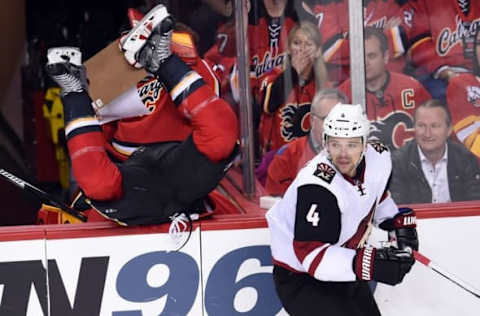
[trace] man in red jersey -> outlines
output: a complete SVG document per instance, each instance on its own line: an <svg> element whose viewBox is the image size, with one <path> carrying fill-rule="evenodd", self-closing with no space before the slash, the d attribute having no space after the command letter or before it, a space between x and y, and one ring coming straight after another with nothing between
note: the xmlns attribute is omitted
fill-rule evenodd
<svg viewBox="0 0 480 316"><path fill-rule="evenodd" d="M317 154L323 149L322 139L323 131L323 123L325 118L336 103L347 103L347 99L344 94L334 89L322 89L314 97L310 111L310 122L311 128L308 135L298 138L280 148L276 153L268 169L267 177L265 187L268 194L275 196L282 196L296 176L300 169Z"/></svg>
<svg viewBox="0 0 480 316"><path fill-rule="evenodd" d="M413 137L413 116L416 106L431 98L429 94L426 90L418 81L411 77L400 73L393 72L386 70L385 66L388 61L388 56L386 40L384 33L375 28L367 27L365 31L366 88L367 90L367 102L366 106L367 116L372 122L372 128L371 137L379 140L391 150L397 149L402 146L405 142ZM338 88L342 91L349 97L351 97L351 83L348 79Z"/></svg>
<svg viewBox="0 0 480 316"><path fill-rule="evenodd" d="M451 112L453 128L455 134L460 141L474 154L480 159L480 66L480 31L477 31L475 38L475 50L473 58L474 62L474 73L464 73L453 76L449 81L446 94L447 98L447 104Z"/></svg>
<svg viewBox="0 0 480 316"><path fill-rule="evenodd" d="M419 73L430 75L424 82L431 92L433 97L444 99L446 83L454 74L472 71L473 41L475 32L480 26L480 2L471 0L444 0L434 1L419 0L407 2L406 6L405 24L408 38L411 44L408 52L408 56L415 66L420 68Z"/></svg>
<svg viewBox="0 0 480 316"><path fill-rule="evenodd" d="M113 128L116 133L122 126L109 126L103 129L91 105L91 100L88 94L84 68L81 64L79 51L74 48L61 48L51 49L48 55L47 72L61 87L64 106L67 143L75 177L80 187L88 198L91 206L105 216L123 225L150 224L165 222L175 214L187 214L202 210L203 199L218 183L227 168L232 157L238 132L236 117L228 104L217 96L196 71L170 51L170 41L174 23L164 6L158 5L128 34L122 46L128 61L143 67L159 81L159 92L163 93L164 101L153 108L150 115L139 112L142 116L128 119L126 126L135 136L134 141L144 140L124 163L114 163L107 154L116 152L103 133ZM132 108L139 107L133 101ZM151 116L160 111L157 117Z"/></svg>

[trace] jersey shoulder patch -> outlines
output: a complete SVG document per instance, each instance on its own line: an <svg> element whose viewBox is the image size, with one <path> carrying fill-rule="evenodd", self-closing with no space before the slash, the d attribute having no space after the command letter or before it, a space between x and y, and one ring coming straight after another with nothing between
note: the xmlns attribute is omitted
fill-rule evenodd
<svg viewBox="0 0 480 316"><path fill-rule="evenodd" d="M369 143L377 152L381 154L382 153L385 151L388 151L388 148L383 144L379 142L373 141L374 142L369 142Z"/></svg>
<svg viewBox="0 0 480 316"><path fill-rule="evenodd" d="M327 164L323 162L317 164L317 167L313 174L315 176L321 179L330 184L335 176L336 172L332 167Z"/></svg>

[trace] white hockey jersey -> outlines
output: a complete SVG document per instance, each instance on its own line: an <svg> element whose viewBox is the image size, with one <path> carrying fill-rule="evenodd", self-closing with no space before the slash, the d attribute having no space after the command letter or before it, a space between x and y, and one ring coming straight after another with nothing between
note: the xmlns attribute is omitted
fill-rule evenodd
<svg viewBox="0 0 480 316"><path fill-rule="evenodd" d="M363 161L357 169L357 175L353 178L341 174L329 160L324 150L309 162L299 173L281 200L267 212L266 216L271 236L271 247L274 264L295 272L308 273L316 279L324 281L356 281L356 276L353 270L353 259L356 253L356 248L363 247L370 232L372 223L376 225L393 216L398 212L398 208L388 193L386 187L392 169L390 154L386 147L379 143L368 144Z"/></svg>

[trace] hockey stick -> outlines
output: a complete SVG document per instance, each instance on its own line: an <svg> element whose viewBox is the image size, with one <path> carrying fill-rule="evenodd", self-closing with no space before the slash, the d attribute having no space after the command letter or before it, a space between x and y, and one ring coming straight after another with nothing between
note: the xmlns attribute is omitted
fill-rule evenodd
<svg viewBox="0 0 480 316"><path fill-rule="evenodd" d="M456 276L445 270L439 266L434 262L417 251L413 250L413 255L415 259L426 266L439 274L448 280L470 293L474 295L475 297L480 298L480 291L471 285L464 281L460 279Z"/></svg>
<svg viewBox="0 0 480 316"><path fill-rule="evenodd" d="M64 211L70 215L75 217L83 222L87 222L87 217L79 212L73 209L61 201L57 198L19 178L3 169L0 169L0 175L2 176L10 182L28 192L30 192L37 196L43 203L56 207Z"/></svg>

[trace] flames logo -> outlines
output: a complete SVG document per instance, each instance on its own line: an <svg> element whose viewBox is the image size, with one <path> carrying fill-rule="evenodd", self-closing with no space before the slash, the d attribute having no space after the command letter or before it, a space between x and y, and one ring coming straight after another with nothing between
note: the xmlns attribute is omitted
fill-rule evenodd
<svg viewBox="0 0 480 316"><path fill-rule="evenodd" d="M281 135L285 142L289 142L294 139L300 137L305 136L309 132L310 128L309 114L311 103L296 105L298 104L288 104L280 110L281 124L280 129Z"/></svg>
<svg viewBox="0 0 480 316"><path fill-rule="evenodd" d="M467 86L467 101L476 107L480 107L480 87L476 86Z"/></svg>
<svg viewBox="0 0 480 316"><path fill-rule="evenodd" d="M370 140L377 141L384 144L388 149L393 150L397 149L404 145L409 140L413 137L413 119L409 113L401 111L391 113L381 120L371 121Z"/></svg>
<svg viewBox="0 0 480 316"><path fill-rule="evenodd" d="M137 90L140 97L143 103L150 113L153 113L156 108L156 104L160 97L163 91L163 88L161 84L157 79L152 76L148 76L140 81L137 86Z"/></svg>

